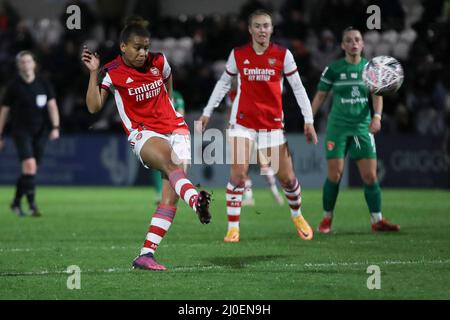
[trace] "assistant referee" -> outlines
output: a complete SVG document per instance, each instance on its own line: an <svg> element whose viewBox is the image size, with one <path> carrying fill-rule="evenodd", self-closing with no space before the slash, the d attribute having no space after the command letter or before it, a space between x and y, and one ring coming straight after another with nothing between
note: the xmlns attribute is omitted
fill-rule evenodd
<svg viewBox="0 0 450 320"><path fill-rule="evenodd" d="M46 141L58 139L60 134L59 128L60 122L59 114L54 92L49 82L36 74L36 63L33 53L29 51L22 51L17 54L16 59L18 74L8 85L0 109L0 151L4 146L3 134L8 115L11 115L11 131L21 164L21 175L17 180L15 196L11 204L11 209L19 216L26 215L21 206L21 198L26 195L31 215L37 217L41 215L35 200L35 191L36 187L35 178L39 163L42 158Z"/></svg>

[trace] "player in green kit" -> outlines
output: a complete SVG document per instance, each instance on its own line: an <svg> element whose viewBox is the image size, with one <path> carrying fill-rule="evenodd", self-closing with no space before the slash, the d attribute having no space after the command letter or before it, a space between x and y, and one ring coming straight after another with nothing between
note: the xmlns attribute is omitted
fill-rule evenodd
<svg viewBox="0 0 450 320"><path fill-rule="evenodd" d="M328 95L332 92L332 106L328 118L325 141L327 164L327 178L323 187L323 202L324 216L318 228L319 233L330 233L334 210L339 190L339 185L343 172L345 158L347 154L356 161L364 186L364 195L370 212L373 231L399 231L400 226L390 223L382 217L381 208L381 192L377 177L377 159L375 141L373 135L381 129L381 122L383 103L383 97L371 94L362 80L362 73L364 66L368 61L360 55L364 46L361 31L350 27L343 31L341 47L345 52L345 58L340 59L326 67L321 76L317 92L312 103L312 110L315 115ZM368 96L372 96L373 114L372 116Z"/></svg>
<svg viewBox="0 0 450 320"><path fill-rule="evenodd" d="M185 108L185 104L184 99L182 95L179 91L173 90L172 93L172 98L171 100L174 107L176 111L180 114L184 116ZM152 170L152 175L153 183L155 187L156 197L156 203L159 203L161 199L162 195L162 181L161 172L157 170Z"/></svg>

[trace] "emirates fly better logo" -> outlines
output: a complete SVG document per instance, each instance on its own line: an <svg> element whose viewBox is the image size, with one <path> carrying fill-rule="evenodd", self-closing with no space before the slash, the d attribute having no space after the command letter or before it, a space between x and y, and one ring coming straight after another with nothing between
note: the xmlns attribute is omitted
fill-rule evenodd
<svg viewBox="0 0 450 320"><path fill-rule="evenodd" d="M128 92L130 96L135 96L136 98L136 102L139 102L148 99L152 98L159 95L161 91L161 88L163 84L163 79L159 79L150 83L144 84L139 87L135 88L128 88Z"/></svg>
<svg viewBox="0 0 450 320"><path fill-rule="evenodd" d="M248 81L270 81L271 77L271 76L275 76L275 74L276 74L274 69L264 68L244 68L244 75L247 77Z"/></svg>

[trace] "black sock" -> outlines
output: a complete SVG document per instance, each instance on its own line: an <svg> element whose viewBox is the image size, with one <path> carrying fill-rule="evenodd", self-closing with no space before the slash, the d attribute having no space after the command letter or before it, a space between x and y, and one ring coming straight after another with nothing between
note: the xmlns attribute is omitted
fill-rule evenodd
<svg viewBox="0 0 450 320"><path fill-rule="evenodd" d="M36 208L35 197L35 175L23 175L24 183L23 182L24 188L24 193L26 194L30 209L34 209Z"/></svg>
<svg viewBox="0 0 450 320"><path fill-rule="evenodd" d="M25 192L24 189L24 175L21 175L18 179L16 183L16 191L15 196L13 201L13 205L18 206L20 205L21 199Z"/></svg>

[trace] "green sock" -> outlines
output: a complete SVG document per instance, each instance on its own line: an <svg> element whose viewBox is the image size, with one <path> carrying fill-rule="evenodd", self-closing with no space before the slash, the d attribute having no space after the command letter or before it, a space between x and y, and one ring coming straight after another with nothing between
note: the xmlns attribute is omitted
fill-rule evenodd
<svg viewBox="0 0 450 320"><path fill-rule="evenodd" d="M331 181L327 178L324 184L323 189L323 198L322 196L323 204L323 208L325 212L332 212L334 209L339 190L339 182L337 183Z"/></svg>
<svg viewBox="0 0 450 320"><path fill-rule="evenodd" d="M381 213L381 191L380 186L378 182L376 182L372 185L364 185L364 193L367 205L371 214L374 213Z"/></svg>
<svg viewBox="0 0 450 320"><path fill-rule="evenodd" d="M155 187L155 191L157 195L157 197L160 197L162 193L162 179L160 171L156 170L153 170L153 182Z"/></svg>

